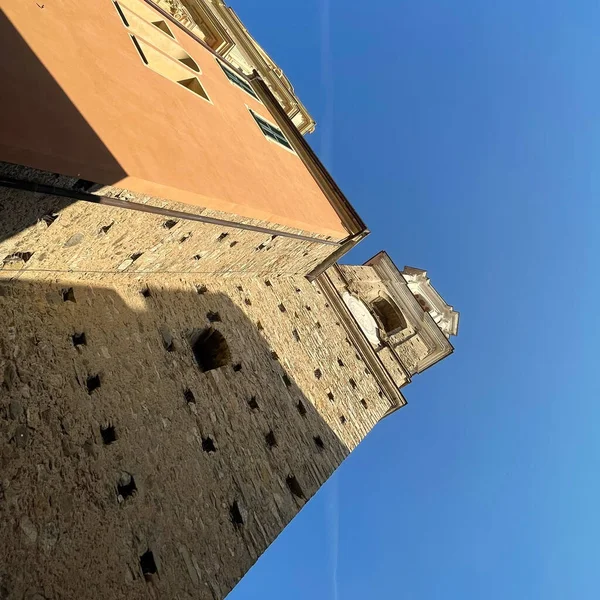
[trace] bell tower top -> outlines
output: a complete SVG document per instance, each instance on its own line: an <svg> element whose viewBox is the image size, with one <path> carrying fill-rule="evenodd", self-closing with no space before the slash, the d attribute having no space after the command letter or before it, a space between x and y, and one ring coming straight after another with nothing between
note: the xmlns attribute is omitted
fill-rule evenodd
<svg viewBox="0 0 600 600"><path fill-rule="evenodd" d="M436 323L448 338L458 335L459 313L450 306L445 301L432 285L426 271L417 268L409 267L405 267L402 274L407 283L408 287L425 312L428 312Z"/></svg>

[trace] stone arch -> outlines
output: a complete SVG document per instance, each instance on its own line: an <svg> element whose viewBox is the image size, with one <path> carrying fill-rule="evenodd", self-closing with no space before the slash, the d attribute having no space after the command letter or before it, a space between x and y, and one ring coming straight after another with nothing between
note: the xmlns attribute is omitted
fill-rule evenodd
<svg viewBox="0 0 600 600"><path fill-rule="evenodd" d="M205 372L225 366L231 362L231 353L226 340L222 333L213 327L210 327L193 333L191 339L191 346L196 361L201 371Z"/></svg>
<svg viewBox="0 0 600 600"><path fill-rule="evenodd" d="M407 324L406 320L400 309L394 304L386 298L380 296L373 301L371 305L373 310L384 330L389 336L406 328Z"/></svg>

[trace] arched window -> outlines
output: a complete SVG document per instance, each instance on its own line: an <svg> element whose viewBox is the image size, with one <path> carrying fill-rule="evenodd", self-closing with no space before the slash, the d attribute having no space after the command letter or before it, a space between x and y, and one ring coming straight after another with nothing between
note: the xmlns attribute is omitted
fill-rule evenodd
<svg viewBox="0 0 600 600"><path fill-rule="evenodd" d="M230 350L224 336L214 328L210 327L203 330L195 332L192 336L191 341L192 350L196 361L201 370L204 372L219 368L224 366L231 362L231 355Z"/></svg>
<svg viewBox="0 0 600 600"><path fill-rule="evenodd" d="M393 304L385 298L379 297L372 302L372 307L381 324L388 335L395 333L407 327L406 321L401 311Z"/></svg>

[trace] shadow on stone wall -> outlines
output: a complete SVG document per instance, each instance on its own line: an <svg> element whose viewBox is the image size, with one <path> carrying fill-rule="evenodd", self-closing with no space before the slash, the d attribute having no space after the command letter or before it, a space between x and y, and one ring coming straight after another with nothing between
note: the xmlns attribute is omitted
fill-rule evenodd
<svg viewBox="0 0 600 600"><path fill-rule="evenodd" d="M0 10L0 77L3 86L0 96L0 162L24 164L51 172L59 172L77 179L86 175L80 175L86 166L104 174L104 184L111 184L121 180L126 174L118 162L63 90L8 19L4 12ZM25 228L34 224L46 214L41 208L36 214L19 214L19 207L3 197L0 201L0 222L4 225L0 233L0 242ZM23 176L23 169L5 170L4 175L19 178ZM43 19L44 10L51 10L38 2L40 19ZM87 189L87 183L81 180L77 186L81 189ZM61 199L62 207L70 203L69 199ZM12 217L6 222L5 212ZM54 185L55 181L44 181Z"/></svg>
<svg viewBox="0 0 600 600"><path fill-rule="evenodd" d="M88 285L0 282L0 540L0 599L128 598L223 598L348 452L273 354L260 329L225 295L200 286L176 293L129 280L116 291L91 280ZM219 332L227 343L226 365L204 373L199 367L193 344L209 327Z"/></svg>

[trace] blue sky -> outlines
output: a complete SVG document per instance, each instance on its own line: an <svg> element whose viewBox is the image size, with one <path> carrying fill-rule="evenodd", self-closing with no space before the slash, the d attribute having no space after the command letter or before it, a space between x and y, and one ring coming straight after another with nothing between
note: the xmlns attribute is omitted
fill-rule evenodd
<svg viewBox="0 0 600 600"><path fill-rule="evenodd" d="M378 425L257 563L232 594L229 600L361 599L597 599L600 593L600 477L598 352L600 328L596 299L598 293L600 113L600 4L591 1L381 0L303 0L230 0L246 25L286 72L319 125L309 140L373 232L346 260L359 263L385 248L396 262L427 269L435 286L462 314L455 355L419 377L405 390L409 405Z"/></svg>

